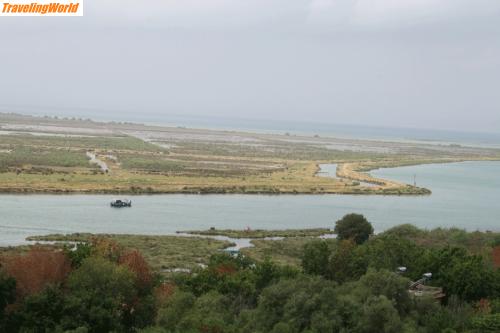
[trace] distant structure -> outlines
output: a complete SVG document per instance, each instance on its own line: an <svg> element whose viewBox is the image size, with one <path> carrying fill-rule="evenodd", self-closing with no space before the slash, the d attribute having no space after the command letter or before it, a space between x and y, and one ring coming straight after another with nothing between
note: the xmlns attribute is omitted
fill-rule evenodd
<svg viewBox="0 0 500 333"><path fill-rule="evenodd" d="M421 278L418 280L410 283L408 290L409 295L417 298L423 297L427 297L432 298L437 302L441 302L446 295L443 291L443 288L439 287L434 287L425 285L426 282L432 278L432 273L428 272L423 274ZM397 267L396 274L404 275L407 271L407 267L403 266L399 266L401 267Z"/></svg>
<svg viewBox="0 0 500 333"><path fill-rule="evenodd" d="M426 286L425 283L432 277L432 273L424 273L421 279L411 283L408 291L412 297L431 297L438 302L442 301L446 295L443 291L443 288L439 287Z"/></svg>

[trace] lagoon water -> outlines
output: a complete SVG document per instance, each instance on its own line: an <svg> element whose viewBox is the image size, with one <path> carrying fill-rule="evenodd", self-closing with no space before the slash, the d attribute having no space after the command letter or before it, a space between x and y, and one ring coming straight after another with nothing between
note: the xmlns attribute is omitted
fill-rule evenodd
<svg viewBox="0 0 500 333"><path fill-rule="evenodd" d="M411 183L416 174L417 185L431 189L433 194L429 196L403 196L307 195L172 195L128 196L133 202L133 208L112 209L109 205L113 195L0 195L0 246L21 244L27 236L54 233L88 232L97 233L168 234L181 230L217 228L228 228L241 229L246 227L272 229L318 227L333 227L335 221L345 214L353 212L364 214L372 223L377 233L401 223L411 223L421 228L457 227L469 230L487 230L500 231L500 162L464 162L448 164L436 164L375 170L371 173L378 177L384 177Z"/></svg>

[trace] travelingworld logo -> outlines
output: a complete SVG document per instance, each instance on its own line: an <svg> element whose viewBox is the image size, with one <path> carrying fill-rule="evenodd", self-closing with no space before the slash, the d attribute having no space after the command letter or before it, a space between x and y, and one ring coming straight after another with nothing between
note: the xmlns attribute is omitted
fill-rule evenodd
<svg viewBox="0 0 500 333"><path fill-rule="evenodd" d="M4 3L0 2L1 6L0 11L0 16L83 16L83 0L63 0L59 1L49 0L39 0L35 1L29 0L4 0Z"/></svg>

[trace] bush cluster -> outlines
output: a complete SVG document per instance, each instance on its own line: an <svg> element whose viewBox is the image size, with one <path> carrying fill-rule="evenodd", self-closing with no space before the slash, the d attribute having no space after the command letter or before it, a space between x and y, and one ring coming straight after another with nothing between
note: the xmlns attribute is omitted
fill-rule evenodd
<svg viewBox="0 0 500 333"><path fill-rule="evenodd" d="M63 251L34 248L27 254L3 258L0 273L0 332L119 332L168 333L210 332L217 333L317 333L333 332L376 333L497 332L500 326L500 272L481 256L472 254L462 248L451 246L432 247L421 245L410 239L419 231L406 227L408 234L402 228L371 237L363 242L356 242L356 236L339 240L314 240L306 244L302 251L302 268L274 264L269 258L258 263L243 255L233 256L222 253L212 256L207 267L185 274L175 274L165 277L153 272L139 252L125 249L110 240L97 239ZM408 291L410 283L429 271L434 274L430 284L443 288L447 296L441 302L430 296L413 297ZM405 274L396 271L398 266L407 266ZM361 231L371 233L370 228L362 227ZM357 218L358 223L365 225L365 220Z"/></svg>

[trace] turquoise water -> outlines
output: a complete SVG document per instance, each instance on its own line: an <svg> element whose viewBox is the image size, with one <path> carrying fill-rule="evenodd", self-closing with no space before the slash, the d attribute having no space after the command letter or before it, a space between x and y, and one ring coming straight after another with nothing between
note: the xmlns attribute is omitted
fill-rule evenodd
<svg viewBox="0 0 500 333"><path fill-rule="evenodd" d="M413 177L416 173L417 185L430 188L433 192L431 196L409 197L380 196L326 195L180 195L128 196L133 202L133 208L112 209L108 205L114 196L102 195L0 195L0 245L20 244L26 236L53 233L89 232L98 233L169 234L179 230L217 228L276 228L333 227L335 221L348 213L355 212L363 214L373 223L375 230L379 232L398 224L411 223L424 228L449 227L453 226L470 230L489 230L500 231L500 162L466 162L462 163L426 165L372 171L375 176L395 179L413 184Z"/></svg>

